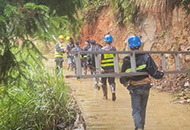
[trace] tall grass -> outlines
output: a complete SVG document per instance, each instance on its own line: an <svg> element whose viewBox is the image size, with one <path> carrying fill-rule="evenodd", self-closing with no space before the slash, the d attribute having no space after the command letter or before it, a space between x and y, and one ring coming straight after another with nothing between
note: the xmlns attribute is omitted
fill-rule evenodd
<svg viewBox="0 0 190 130"><path fill-rule="evenodd" d="M24 59L27 60L27 65L21 68L23 73L20 76L16 71L10 74L14 75L15 79L11 79L6 83L0 84L0 130L22 130L37 129L42 130L40 129L51 130L56 129L56 125L63 122L68 122L70 117L73 112L69 112L67 109L67 105L69 101L68 98L68 92L67 94L68 87L63 80L63 74L60 74L59 77L50 73L48 73L46 69L42 63L33 60L39 56L34 55L32 56L25 56L23 57L17 56L17 60L20 61ZM16 80L19 77L20 80Z"/></svg>

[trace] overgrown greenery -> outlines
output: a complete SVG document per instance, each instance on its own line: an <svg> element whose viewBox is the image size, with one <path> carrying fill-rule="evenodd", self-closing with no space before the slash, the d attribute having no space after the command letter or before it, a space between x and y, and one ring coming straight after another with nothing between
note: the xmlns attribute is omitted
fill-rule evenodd
<svg viewBox="0 0 190 130"><path fill-rule="evenodd" d="M111 0L111 4L113 8L115 11L114 16L115 14L115 19L117 24L120 25L126 24L130 22L131 22L135 23L136 21L137 16L135 15L138 13L140 5L139 4L138 2L137 4L135 0L130 1L132 0Z"/></svg>
<svg viewBox="0 0 190 130"><path fill-rule="evenodd" d="M73 112L67 109L68 99L67 90L67 86L64 84L62 74L58 77L47 72L42 62L43 58L43 54L37 48L33 40L43 41L44 45L48 45L48 41L52 40L52 34L56 36L63 34L65 36L69 35L68 25L75 25L70 23L76 22L74 17L75 11L82 5L76 0L64 0L60 1L56 0L52 1L42 0L0 0L0 66L0 129L4 130L5 129L55 129L57 124L71 120L73 116ZM67 9L72 7L72 11ZM69 4L66 7L65 3ZM63 8L58 8L59 6Z"/></svg>
<svg viewBox="0 0 190 130"><path fill-rule="evenodd" d="M88 23L93 24L96 22L96 21L100 12L101 12L104 7L108 7L110 2L109 0L84 0L84 8L82 8L82 9L78 11L79 15L79 19L85 23L90 24Z"/></svg>
<svg viewBox="0 0 190 130"><path fill-rule="evenodd" d="M141 22L142 19L141 18L142 14L150 13L150 12L154 13L155 17L157 17L160 19L162 26L165 26L165 20L167 20L168 16L168 12L172 10L177 6L183 5L184 10L186 10L188 15L190 12L190 7L189 9L190 1L188 0L111 0L111 4L114 10L115 10L114 13L115 19L117 24L120 25L131 23L135 24Z"/></svg>
<svg viewBox="0 0 190 130"><path fill-rule="evenodd" d="M67 89L69 88L64 84L63 79L62 73L59 78L55 75L49 74L43 65L42 65L40 60L38 56L34 54L34 57L30 56L24 55L26 56L16 55L17 61L22 61L23 59L27 59L26 66L22 68L22 74L19 80L8 80L7 83L9 85L7 88L6 84L2 83L0 89L0 118L1 116L0 123L0 129L4 130L7 129L16 129L20 130L27 129L55 129L57 124L65 122L69 122L69 119L73 117L73 112L67 109L68 99ZM16 69L12 74L12 77L18 77L19 73ZM21 53L26 53L27 49L23 49ZM11 50L16 54L18 52L15 50ZM33 60L35 57L36 61Z"/></svg>

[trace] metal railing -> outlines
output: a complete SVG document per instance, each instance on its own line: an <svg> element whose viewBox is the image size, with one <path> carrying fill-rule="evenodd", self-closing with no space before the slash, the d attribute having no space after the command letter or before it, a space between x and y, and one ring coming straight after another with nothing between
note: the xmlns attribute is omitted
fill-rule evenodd
<svg viewBox="0 0 190 130"><path fill-rule="evenodd" d="M181 73L189 73L190 71L190 69L182 70L181 69L180 62L180 58L179 54L183 54L190 55L190 51L90 51L92 52L86 51L81 51L79 52L70 52L70 54L74 54L75 56L75 62L76 70L76 74L74 75L66 76L69 77L85 78L104 77L115 77L128 76L132 76L147 75L147 73L145 72L137 72L136 70L136 66L135 55L138 54L160 54L161 56L162 70L163 68L164 73L170 74ZM80 55L84 55L82 54L94 54L95 58L95 62L96 74L92 75L82 75L82 69ZM101 74L100 59L99 60L100 54L113 54L114 64L114 72L110 73ZM131 66L131 68L132 72L128 73L123 72L119 72L119 66L118 55L121 54L126 54L130 56ZM175 56L176 71L169 71L167 70L166 59L166 54L174 54Z"/></svg>

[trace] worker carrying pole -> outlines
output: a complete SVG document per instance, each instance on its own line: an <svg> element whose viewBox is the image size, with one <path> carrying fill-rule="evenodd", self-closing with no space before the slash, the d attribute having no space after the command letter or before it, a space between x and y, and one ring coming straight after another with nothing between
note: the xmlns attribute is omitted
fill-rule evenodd
<svg viewBox="0 0 190 130"><path fill-rule="evenodd" d="M86 60L88 65L91 72L91 75L95 75L96 73L95 58L94 54L87 54L87 60ZM99 50L103 47L100 45L95 43L97 42L94 40L90 40L90 44L91 46L88 51L90 52L91 51L101 51ZM100 90L100 87L99 82L100 84L100 78L99 77L95 77L94 80L94 84L93 88Z"/></svg>
<svg viewBox="0 0 190 130"><path fill-rule="evenodd" d="M64 38L61 34L59 37L59 42L58 40L55 48L55 55L56 69L56 73L57 75L60 71L60 69L62 69L63 56L63 52L64 54L66 50L65 51L65 47L64 49L62 42L63 43Z"/></svg>
<svg viewBox="0 0 190 130"><path fill-rule="evenodd" d="M72 62L71 55L69 53L72 49L73 47L74 49L74 42L73 44L71 40L73 39L69 36L67 37L66 38L67 43L66 47L66 51L67 55L68 65L67 69L71 68L70 71L74 71L73 70L74 63Z"/></svg>
<svg viewBox="0 0 190 130"><path fill-rule="evenodd" d="M137 54L135 55L136 63L136 71L139 72L146 72L149 74L148 75L144 75L127 77L121 77L120 80L121 84L123 84L129 91L131 96L131 100L132 110L133 108L132 114L134 121L135 126L135 130L144 130L145 121L146 109L148 99L149 95L149 91L151 87L150 82L149 75L153 77L153 78L157 79L161 79L164 75L164 73L160 71L158 71L158 68L155 63L151 56L148 54ZM128 40L128 47L133 51L139 51L140 48L142 43L140 40L141 39L137 36L130 36ZM128 56L127 56L123 59L123 63L121 72L125 72L129 73L132 72L131 65L130 57Z"/></svg>
<svg viewBox="0 0 190 130"><path fill-rule="evenodd" d="M84 72L85 76L87 73L87 54L85 54L83 58L83 62ZM85 46L83 47L83 51L88 51L89 50L91 46L90 45L90 41L91 40L87 39L85 41Z"/></svg>
<svg viewBox="0 0 190 130"><path fill-rule="evenodd" d="M74 42L75 46L74 48L72 48L71 52L78 52L78 51L83 51L83 49L82 48L80 48L80 46L79 46L79 42L77 41ZM73 66L72 67L75 68L75 74L76 74L76 70L77 68L76 67L73 67L73 66L75 66L75 62L74 62L75 57L74 56L73 54L71 54L71 57L70 57L73 63ZM81 58L80 60L83 58L83 55L80 55L80 58ZM78 68L78 69L80 69Z"/></svg>
<svg viewBox="0 0 190 130"><path fill-rule="evenodd" d="M114 63L113 54L102 54L100 59L101 65L101 72L103 73L107 73L114 72ZM109 83L112 94L112 101L115 101L116 100L115 87L115 77L102 77L101 79L103 94L103 99L107 99L107 80L108 78L108 83ZM112 41L113 43L113 37L109 34L104 37L104 42L105 46L100 50L105 51L117 51L115 47L111 46Z"/></svg>

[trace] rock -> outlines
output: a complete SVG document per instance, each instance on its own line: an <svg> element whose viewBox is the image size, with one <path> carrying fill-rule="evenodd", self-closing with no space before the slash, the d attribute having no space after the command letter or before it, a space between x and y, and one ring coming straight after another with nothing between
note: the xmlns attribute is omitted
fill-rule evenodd
<svg viewBox="0 0 190 130"><path fill-rule="evenodd" d="M185 87L189 87L189 81L187 81L184 85Z"/></svg>
<svg viewBox="0 0 190 130"><path fill-rule="evenodd" d="M187 88L183 90L185 91L186 92L190 89Z"/></svg>
<svg viewBox="0 0 190 130"><path fill-rule="evenodd" d="M183 100L178 102L180 103L181 104L182 104L186 102L187 101Z"/></svg>
<svg viewBox="0 0 190 130"><path fill-rule="evenodd" d="M57 127L61 129L65 128L65 126L66 122L64 123L58 124Z"/></svg>
<svg viewBox="0 0 190 130"><path fill-rule="evenodd" d="M79 120L80 116L81 115L77 114L77 118L75 122L74 123L74 127L78 127L79 123Z"/></svg>

